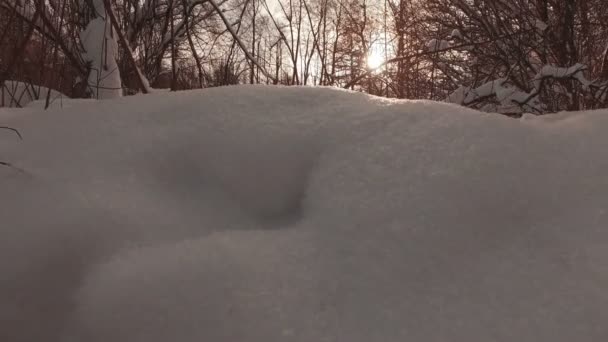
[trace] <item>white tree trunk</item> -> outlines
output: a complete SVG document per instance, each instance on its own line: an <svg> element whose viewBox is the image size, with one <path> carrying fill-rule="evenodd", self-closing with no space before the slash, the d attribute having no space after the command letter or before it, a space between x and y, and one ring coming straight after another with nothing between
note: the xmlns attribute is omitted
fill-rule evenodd
<svg viewBox="0 0 608 342"><path fill-rule="evenodd" d="M89 62L91 67L88 79L88 87L92 93L92 98L103 99L115 98L122 96L121 78L119 69L116 60L118 51L117 36L113 29L105 8L103 0L91 0L97 13L97 17L89 22L85 30L79 34L85 50L82 55L85 61Z"/></svg>

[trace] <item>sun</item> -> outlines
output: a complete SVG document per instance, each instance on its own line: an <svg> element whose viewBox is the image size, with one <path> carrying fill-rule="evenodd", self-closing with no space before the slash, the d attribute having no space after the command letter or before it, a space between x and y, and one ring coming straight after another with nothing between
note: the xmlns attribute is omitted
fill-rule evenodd
<svg viewBox="0 0 608 342"><path fill-rule="evenodd" d="M368 68L373 69L380 67L384 61L384 58L381 51L371 51L367 58L367 64Z"/></svg>

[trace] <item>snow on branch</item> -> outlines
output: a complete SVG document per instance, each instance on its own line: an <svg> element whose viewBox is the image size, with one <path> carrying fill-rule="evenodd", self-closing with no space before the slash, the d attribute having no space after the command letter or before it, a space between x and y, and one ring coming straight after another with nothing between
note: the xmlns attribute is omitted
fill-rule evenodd
<svg viewBox="0 0 608 342"><path fill-rule="evenodd" d="M546 65L541 68L533 80L533 88L530 92L526 92L509 83L506 78L501 78L489 81L476 88L462 86L458 88L444 99L447 102L459 104L466 106L480 102L491 97L495 97L499 104L497 111L504 113L521 113L528 111L543 112L542 104L538 97L542 90L546 80L551 79L570 79L578 81L585 92L594 89L605 93L608 88L608 83L596 83L589 80L585 77L583 73L587 68L585 65L578 63L570 67L559 67L552 65Z"/></svg>
<svg viewBox="0 0 608 342"><path fill-rule="evenodd" d="M452 45L448 40L430 39L432 40L428 41L426 46L428 51L433 52L444 50L448 49L452 47ZM461 33L459 32L456 34L458 35ZM459 30L454 30L457 31Z"/></svg>
<svg viewBox="0 0 608 342"><path fill-rule="evenodd" d="M589 81L583 74L583 71L587 69L587 67L580 63L579 63L567 68L552 66L554 65L547 65L543 66L537 75L534 80L536 89L540 89L543 80L549 78L561 79L568 78L573 78L579 81L583 87L584 90L588 90L593 82Z"/></svg>

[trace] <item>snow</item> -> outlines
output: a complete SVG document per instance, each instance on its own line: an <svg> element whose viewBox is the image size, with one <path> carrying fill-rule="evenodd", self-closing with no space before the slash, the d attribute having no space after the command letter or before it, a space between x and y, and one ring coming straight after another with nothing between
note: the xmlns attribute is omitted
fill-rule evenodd
<svg viewBox="0 0 608 342"><path fill-rule="evenodd" d="M457 29L455 29L451 32L450 37L450 38L455 39L462 39L463 37L462 33Z"/></svg>
<svg viewBox="0 0 608 342"><path fill-rule="evenodd" d="M543 32L547 30L548 26L546 23L539 19L536 19L535 22L534 26L541 32Z"/></svg>
<svg viewBox="0 0 608 342"><path fill-rule="evenodd" d="M538 97L543 85L543 81L550 78L559 79L565 79L569 78L576 79L582 86L583 90L589 91L594 84L600 94L608 85L588 80L583 73L587 67L582 64L578 63L570 67L558 67L554 65L543 65L533 80L533 84L534 88L529 92L525 92L510 84L503 78L489 81L475 88L460 86L447 96L444 101L464 105L468 105L472 103L494 95L499 103L499 105L488 104L488 108L482 108L483 110L491 112L510 113L522 113L526 110L528 111L543 112L543 106ZM552 89L557 92L563 93L562 89Z"/></svg>
<svg viewBox="0 0 608 342"><path fill-rule="evenodd" d="M4 86L0 86L0 107L22 107L31 105L35 100L41 108L44 108L46 104L46 97L50 94L49 103L51 105L64 101L70 98L55 90L51 90L49 94L49 88L29 83L11 80L4 81Z"/></svg>
<svg viewBox="0 0 608 342"><path fill-rule="evenodd" d="M586 66L580 63L576 63L576 64L570 67L559 67L552 65L544 65L536 76L534 81L535 83L535 88L539 89L541 85L542 80L548 78L554 78L558 79L563 78L569 78L573 77L579 81L586 91L593 82L586 79L583 73L587 68Z"/></svg>
<svg viewBox="0 0 608 342"><path fill-rule="evenodd" d="M34 108L0 110L0 124L20 129L24 141L0 130L0 158L24 170L0 167L0 210L2 237L0 246L0 341L122 342L272 341L605 341L608 337L608 230L608 149L608 111L601 111L515 119L482 113L446 103L388 100L352 92L323 88L245 86L127 97L109 101L71 103L70 107L44 111Z"/></svg>
<svg viewBox="0 0 608 342"><path fill-rule="evenodd" d="M72 107L76 105L85 104L90 104L94 105L97 101L95 99L91 99L83 98L73 99L66 97L58 97L52 98L49 102L49 108L68 108ZM40 100L36 100L28 103L26 107L29 108L44 109L46 106L46 102L45 98Z"/></svg>
<svg viewBox="0 0 608 342"><path fill-rule="evenodd" d="M432 52L437 51L445 50L450 48L452 45L450 42L445 40L432 39L427 42L427 50Z"/></svg>
<svg viewBox="0 0 608 342"><path fill-rule="evenodd" d="M476 88L466 87L462 86L456 89L455 91L448 95L445 101L462 105L469 105L477 101L480 101L488 97L494 96L498 103L498 105L490 103L480 109L488 112L511 113L520 113L525 109L531 110L535 109L539 110L541 106L533 95L520 91L515 87L507 83L507 79L497 79L485 83Z"/></svg>
<svg viewBox="0 0 608 342"><path fill-rule="evenodd" d="M90 21L85 30L80 33L80 38L84 47L83 58L90 63L91 67L88 79L88 84L92 93L92 97L98 99L108 99L122 96L121 75L116 60L118 53L117 35L113 32L110 21L105 18L105 10L103 0L94 0L93 4L99 16Z"/></svg>

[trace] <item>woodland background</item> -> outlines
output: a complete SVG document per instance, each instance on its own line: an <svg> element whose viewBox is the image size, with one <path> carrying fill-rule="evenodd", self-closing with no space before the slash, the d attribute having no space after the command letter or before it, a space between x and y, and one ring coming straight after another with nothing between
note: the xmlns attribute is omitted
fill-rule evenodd
<svg viewBox="0 0 608 342"><path fill-rule="evenodd" d="M0 106L22 106L26 97L47 98L47 107L55 92L74 98L108 98L150 91L154 88L191 89L246 83L336 86L391 98L449 101L473 108L515 116L528 112L537 114L608 107L608 1L602 0L116 0L0 0Z"/></svg>

